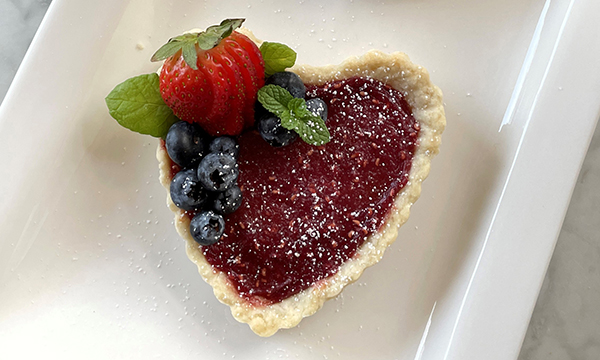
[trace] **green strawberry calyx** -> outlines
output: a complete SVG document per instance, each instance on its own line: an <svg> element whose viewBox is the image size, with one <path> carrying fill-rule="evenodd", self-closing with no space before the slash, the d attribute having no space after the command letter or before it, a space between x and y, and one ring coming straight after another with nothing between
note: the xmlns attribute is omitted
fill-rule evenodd
<svg viewBox="0 0 600 360"><path fill-rule="evenodd" d="M210 50L216 46L224 39L230 35L233 31L241 26L245 19L225 19L218 25L209 26L205 31L197 33L188 33L172 38L155 52L151 59L152 62L162 61L172 56L181 51L185 62L192 69L197 70L197 53L196 46L203 50Z"/></svg>

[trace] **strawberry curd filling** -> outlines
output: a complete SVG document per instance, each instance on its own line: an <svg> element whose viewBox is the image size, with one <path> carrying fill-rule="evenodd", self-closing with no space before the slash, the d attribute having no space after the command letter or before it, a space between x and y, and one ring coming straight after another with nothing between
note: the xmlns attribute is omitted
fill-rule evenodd
<svg viewBox="0 0 600 360"><path fill-rule="evenodd" d="M335 274L343 263L354 256L366 239L381 228L392 208L395 196L407 183L419 127L401 93L376 80L361 77L331 82L320 86L307 86L307 98L321 97L328 105L328 119L326 123L331 134L331 141L323 146L316 147L299 140L284 148L272 148L254 130L240 135L239 184L244 198L242 206L235 212L225 217L226 226L223 238L216 244L202 249L207 261L215 268L225 273L240 295L256 305L276 303L308 288L319 281Z"/></svg>

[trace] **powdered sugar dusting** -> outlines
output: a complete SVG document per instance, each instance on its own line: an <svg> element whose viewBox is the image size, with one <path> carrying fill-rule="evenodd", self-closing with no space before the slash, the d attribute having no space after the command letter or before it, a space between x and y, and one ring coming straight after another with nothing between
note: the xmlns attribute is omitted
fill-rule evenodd
<svg viewBox="0 0 600 360"><path fill-rule="evenodd" d="M343 262L352 257L368 236L379 230L391 208L395 196L406 184L419 127L406 103L399 92L378 81L364 78L354 78L333 82L317 87L309 86L307 98L322 97L329 106L329 118L327 125L333 137L329 143L317 147L298 141L285 148L276 149L269 146L253 131L240 137L239 181L244 197L242 208L227 217L224 238L217 244L203 249L204 254L213 266L226 273L241 295L252 301L271 303L288 297L335 273Z"/></svg>

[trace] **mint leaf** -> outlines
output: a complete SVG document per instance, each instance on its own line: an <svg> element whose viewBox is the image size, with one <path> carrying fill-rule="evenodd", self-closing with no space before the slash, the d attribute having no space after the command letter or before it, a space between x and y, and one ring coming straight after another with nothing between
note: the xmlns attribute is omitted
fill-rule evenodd
<svg viewBox="0 0 600 360"><path fill-rule="evenodd" d="M330 139L330 134L324 122L320 117L312 115L312 117L301 118L300 122L298 123L296 128L294 129L305 142L316 146L326 144Z"/></svg>
<svg viewBox="0 0 600 360"><path fill-rule="evenodd" d="M285 128L289 130L294 130L296 126L297 122L295 116L288 110L287 110L280 115L277 116L279 117L281 121L281 125Z"/></svg>
<svg viewBox="0 0 600 360"><path fill-rule="evenodd" d="M308 110L306 106L306 102L304 99L300 98L293 98L288 101L288 109L295 112L296 113L302 109Z"/></svg>
<svg viewBox="0 0 600 360"><path fill-rule="evenodd" d="M295 51L289 47L287 45L273 42L263 42L260 48L265 64L265 75L269 76L277 72L281 72L288 68L292 67L295 63L297 55Z"/></svg>
<svg viewBox="0 0 600 360"><path fill-rule="evenodd" d="M138 76L131 78L116 86L108 95L105 99L110 114L120 125L138 133L150 135L156 137L165 137L171 125L179 120L173 113L171 109L166 105L161 96L159 88L159 76L155 73Z"/></svg>
<svg viewBox="0 0 600 360"><path fill-rule="evenodd" d="M282 126L287 129L292 130L298 133L302 140L312 145L321 145L330 141L330 134L322 118L313 114L307 108L305 99L299 98L295 98L285 89L276 85L267 85L259 90L257 96L259 101L266 109L280 118Z"/></svg>
<svg viewBox="0 0 600 360"><path fill-rule="evenodd" d="M266 85L258 91L257 95L258 99L265 108L272 113L280 117L285 111L289 111L288 106L289 101L293 99L293 96L285 89L279 86L275 85Z"/></svg>

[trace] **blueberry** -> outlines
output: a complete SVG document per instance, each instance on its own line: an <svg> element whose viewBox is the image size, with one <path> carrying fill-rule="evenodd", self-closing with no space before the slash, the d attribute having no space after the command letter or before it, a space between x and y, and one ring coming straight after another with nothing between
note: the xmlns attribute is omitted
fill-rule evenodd
<svg viewBox="0 0 600 360"><path fill-rule="evenodd" d="M296 132L287 129L282 126L279 118L275 115L271 115L260 119L258 123L258 130L262 138L268 143L272 146L276 147L280 147L285 146L290 144L298 138L298 134Z"/></svg>
<svg viewBox="0 0 600 360"><path fill-rule="evenodd" d="M225 222L223 216L215 213L212 211L203 211L196 215L190 222L190 233L193 239L199 244L203 246L209 246L214 244L219 241L219 240L223 234L225 226Z"/></svg>
<svg viewBox="0 0 600 360"><path fill-rule="evenodd" d="M210 153L203 158L198 167L197 173L199 181L205 189L211 191L222 192L235 185L239 174L239 170L235 158L234 158L228 154L218 153Z"/></svg>
<svg viewBox="0 0 600 360"><path fill-rule="evenodd" d="M314 99L307 100L306 103L307 109L312 112L315 116L319 116L324 120L322 121L327 121L328 110L327 105L322 99L318 98L312 98Z"/></svg>
<svg viewBox="0 0 600 360"><path fill-rule="evenodd" d="M210 144L209 147L209 151L212 153L221 153L228 154L237 159L239 152L239 146L237 142L234 138L227 136L216 137Z"/></svg>
<svg viewBox="0 0 600 360"><path fill-rule="evenodd" d="M171 126L166 137L165 142L166 147L169 157L177 164L184 168L188 168L195 167L206 153L208 141L208 136L197 124L193 124L182 121L179 121Z"/></svg>
<svg viewBox="0 0 600 360"><path fill-rule="evenodd" d="M207 193L198 181L197 174L195 169L189 169L187 170L183 170L177 173L173 178L170 185L170 192L171 198L174 204L181 209L190 211L199 209L205 204L208 198Z"/></svg>
<svg viewBox="0 0 600 360"><path fill-rule="evenodd" d="M267 116L271 115L271 113L263 107L261 103L257 100L255 103L254 110L254 118L256 119L260 119Z"/></svg>
<svg viewBox="0 0 600 360"><path fill-rule="evenodd" d="M218 194L215 199L213 205L215 212L225 215L235 212L240 206L242 202L242 194L241 190L238 186L234 186L223 192Z"/></svg>
<svg viewBox="0 0 600 360"><path fill-rule="evenodd" d="M283 72L279 72L272 75L266 80L265 85L274 84L282 87L290 92L294 97L299 98L304 98L306 93L306 88L303 82L298 75L292 72L285 71Z"/></svg>

